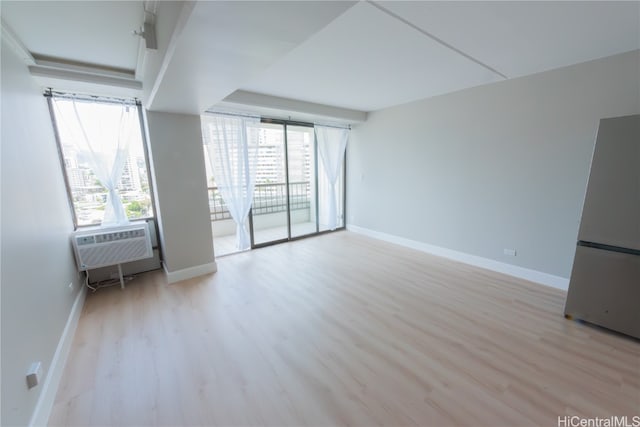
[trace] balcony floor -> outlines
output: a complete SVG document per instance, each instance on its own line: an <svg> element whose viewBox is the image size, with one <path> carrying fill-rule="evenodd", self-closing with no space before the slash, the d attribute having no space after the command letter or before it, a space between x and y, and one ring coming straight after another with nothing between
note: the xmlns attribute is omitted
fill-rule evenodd
<svg viewBox="0 0 640 427"><path fill-rule="evenodd" d="M235 233L221 236L217 236L212 221L212 228L214 244L214 252L216 257L230 254L240 252L236 247L236 238ZM282 239L287 237L287 227L285 226L272 227L255 231L255 238L256 244L259 244ZM292 236L296 237L305 235L315 233L316 229L315 222L302 222L291 225Z"/></svg>

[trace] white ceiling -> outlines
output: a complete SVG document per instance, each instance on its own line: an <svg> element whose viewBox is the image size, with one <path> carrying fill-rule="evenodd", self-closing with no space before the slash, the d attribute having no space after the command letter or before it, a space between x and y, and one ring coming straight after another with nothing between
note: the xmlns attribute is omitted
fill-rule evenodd
<svg viewBox="0 0 640 427"><path fill-rule="evenodd" d="M190 112L199 113L210 107L258 75L268 67L322 28L354 4L354 2L298 1L204 1L196 4L176 44L174 53L167 67L162 83L154 97L148 101L152 108L165 111Z"/></svg>
<svg viewBox="0 0 640 427"><path fill-rule="evenodd" d="M424 2L386 1L379 4L471 55L482 60L512 78L561 67L640 48L640 1L552 1L444 2Z"/></svg>
<svg viewBox="0 0 640 427"><path fill-rule="evenodd" d="M244 90L368 111L375 110L503 79L523 76L640 48L640 2L522 2L518 1L466 2L391 1L387 2L364 2L349 10L316 35L298 47L255 80L243 86ZM462 54L468 55L490 68L484 68Z"/></svg>
<svg viewBox="0 0 640 427"><path fill-rule="evenodd" d="M463 88L498 81L500 77L448 48L436 42L402 22L382 12L370 4L362 2L358 4L336 19L323 30L299 46L252 82L242 87L244 90L365 111L370 111L428 96L438 95Z"/></svg>
<svg viewBox="0 0 640 427"><path fill-rule="evenodd" d="M379 2L311 1L145 1L156 13L157 51L140 49L140 39L130 34L141 25L144 18L142 1L1 1L2 22L37 60L44 56L68 62L100 66L130 72L129 90L151 109L197 114L227 98L249 100L248 92L262 94L258 98L263 105L271 94L279 105L328 105L352 110L369 111L484 84L544 71L640 48L640 1L570 1L566 2L478 1L383 1ZM56 86L66 90L64 79L75 79L76 74L65 74L58 63ZM102 93L112 83L110 79L100 87ZM305 102L287 103L286 98Z"/></svg>

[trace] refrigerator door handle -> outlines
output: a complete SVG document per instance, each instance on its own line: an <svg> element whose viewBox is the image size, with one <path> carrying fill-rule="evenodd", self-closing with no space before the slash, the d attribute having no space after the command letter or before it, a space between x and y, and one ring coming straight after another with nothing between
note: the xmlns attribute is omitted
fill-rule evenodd
<svg viewBox="0 0 640 427"><path fill-rule="evenodd" d="M640 250L636 249L628 248L604 244L592 242L579 240L576 245L586 247L597 249L627 254L640 256Z"/></svg>

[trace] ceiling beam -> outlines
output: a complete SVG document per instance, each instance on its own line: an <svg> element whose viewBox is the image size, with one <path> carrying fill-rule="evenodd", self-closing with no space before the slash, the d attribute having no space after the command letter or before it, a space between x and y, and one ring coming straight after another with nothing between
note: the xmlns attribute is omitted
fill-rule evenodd
<svg viewBox="0 0 640 427"><path fill-rule="evenodd" d="M74 70L67 68L50 67L38 65L32 65L28 67L31 75L39 77L95 84L107 86L138 90L142 90L142 82L131 78L126 78L101 74L91 73L83 71Z"/></svg>
<svg viewBox="0 0 640 427"><path fill-rule="evenodd" d="M257 113L268 116L273 115L286 118L288 116L299 118L301 113L306 117L315 117L319 119L326 118L352 124L365 122L367 118L367 113L362 111L332 106L310 102L262 94L241 90L237 90L225 98L218 106L224 107L239 107L243 110Z"/></svg>
<svg viewBox="0 0 640 427"><path fill-rule="evenodd" d="M145 101L145 108L150 109L161 85L168 67L172 59L182 33L193 11L197 2L189 0L191 1L184 1L167 47L159 70L156 76L149 95Z"/></svg>
<svg viewBox="0 0 640 427"><path fill-rule="evenodd" d="M134 79L135 75L133 70L122 68L87 63L76 61L66 60L61 58L44 56L45 55L32 54L35 61L35 63L31 65L37 65L42 67L53 68L64 70L74 71L120 78L130 79Z"/></svg>

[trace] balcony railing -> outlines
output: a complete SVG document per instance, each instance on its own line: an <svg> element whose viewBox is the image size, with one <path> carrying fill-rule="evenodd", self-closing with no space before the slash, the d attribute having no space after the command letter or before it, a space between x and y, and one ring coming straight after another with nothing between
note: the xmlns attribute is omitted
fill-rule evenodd
<svg viewBox="0 0 640 427"><path fill-rule="evenodd" d="M270 183L268 184L256 184L253 198L252 211L253 215L262 215L287 211L287 198L286 183ZM310 209L310 182L289 182L289 202L291 210ZM208 187L210 212L212 221L217 221L231 219L227 206L217 187Z"/></svg>

